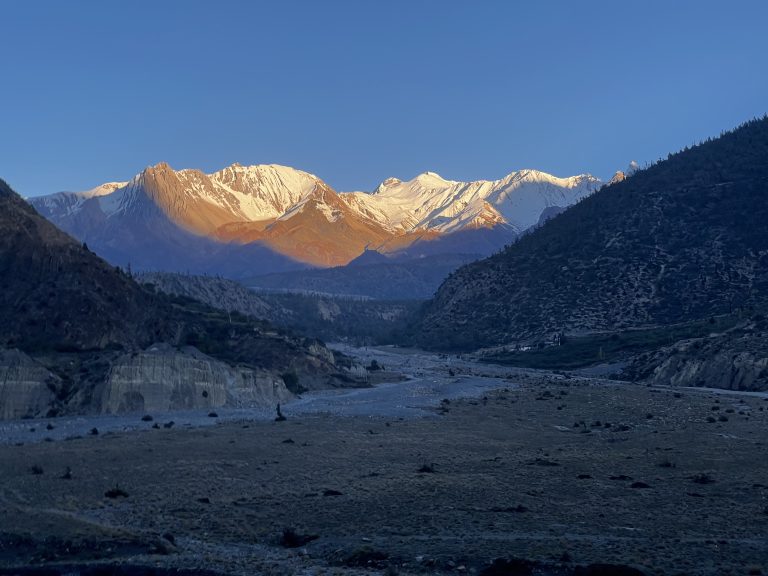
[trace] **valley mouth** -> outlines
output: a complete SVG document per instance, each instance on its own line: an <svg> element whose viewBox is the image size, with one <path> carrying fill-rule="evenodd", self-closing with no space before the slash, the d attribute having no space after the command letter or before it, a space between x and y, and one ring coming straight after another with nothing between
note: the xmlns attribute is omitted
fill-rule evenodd
<svg viewBox="0 0 768 576"><path fill-rule="evenodd" d="M62 566L82 574L168 574L282 574L286 573L373 574L386 570L409 574L470 572L492 574L493 566L526 566L536 574L582 574L590 565L605 564L642 574L688 572L717 575L726 567L737 573L768 555L764 539L767 462L763 457L767 399L724 391L665 389L579 376L483 364L444 355L388 348L355 349L362 364L374 359L386 369L410 374L411 379L368 388L312 393L282 407L287 420L275 423L273 414L245 419L221 410L215 426L183 425L179 414L175 426L134 433L116 430L64 441L0 445L0 514L9 520L0 536L0 573L64 574ZM286 546L286 529L297 535L299 546ZM709 422L712 413L729 415L724 421Z"/></svg>

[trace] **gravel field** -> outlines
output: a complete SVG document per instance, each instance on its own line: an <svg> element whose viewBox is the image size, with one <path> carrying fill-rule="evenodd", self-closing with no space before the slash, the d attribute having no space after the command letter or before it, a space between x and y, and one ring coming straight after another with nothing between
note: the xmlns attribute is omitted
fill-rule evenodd
<svg viewBox="0 0 768 576"><path fill-rule="evenodd" d="M3 426L5 444L0 445L0 568L43 566L113 564L135 568L209 570L230 574L577 574L580 567L602 563L624 566L618 574L768 574L768 401L763 397L703 390L660 389L491 366L410 351L358 350L357 354L413 376L411 380L364 389L308 395L285 406L286 422L272 421L273 412L208 415L155 415L159 430L133 416L118 418L110 433L102 417L82 420L84 427L103 426L106 432L67 440L33 441L67 427L55 419L53 431L28 432L29 426L45 427L42 421ZM495 568L490 563L499 558L527 560ZM22 445L7 440L11 434L27 435ZM161 427L168 417L178 423L171 428Z"/></svg>

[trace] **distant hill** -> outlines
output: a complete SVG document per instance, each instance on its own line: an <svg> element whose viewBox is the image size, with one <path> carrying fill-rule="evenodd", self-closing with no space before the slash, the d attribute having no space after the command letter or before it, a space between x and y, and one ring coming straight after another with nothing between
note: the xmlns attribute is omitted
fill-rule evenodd
<svg viewBox="0 0 768 576"><path fill-rule="evenodd" d="M235 312L258 319L274 321L286 313L276 309L262 298L238 282L224 278L216 277L163 272L144 272L135 274L134 278L140 283L149 288L168 294L194 299L216 308L231 312Z"/></svg>
<svg viewBox="0 0 768 576"><path fill-rule="evenodd" d="M328 341L346 341L360 344L383 343L394 343L394 337L405 328L407 322L422 302L418 300L374 300L323 294L257 293L234 281L220 278L167 273L143 273L136 276L138 281L151 288L172 295L193 298L213 307L230 312L234 312L269 321L278 326L289 328L307 336Z"/></svg>
<svg viewBox="0 0 768 576"><path fill-rule="evenodd" d="M379 258L371 255L361 257L362 262L354 262L347 266L318 270L289 272L255 277L243 280L244 284L259 291L263 291L344 295L371 298L379 300L426 299L433 295L442 281L458 267L475 260L480 256L465 254L438 254L420 258L406 259L395 259L381 263L365 263Z"/></svg>
<svg viewBox="0 0 768 576"><path fill-rule="evenodd" d="M672 155L659 163L604 188L551 219L501 253L457 270L442 286L410 330L414 342L425 347L461 350L549 340L560 334L580 334L682 322L768 304L768 118L748 122L730 133Z"/></svg>

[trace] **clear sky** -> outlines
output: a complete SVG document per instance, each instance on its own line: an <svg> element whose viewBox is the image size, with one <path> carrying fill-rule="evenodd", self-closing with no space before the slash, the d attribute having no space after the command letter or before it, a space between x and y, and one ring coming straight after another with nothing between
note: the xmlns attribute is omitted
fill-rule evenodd
<svg viewBox="0 0 768 576"><path fill-rule="evenodd" d="M165 160L175 168L198 168L211 172L230 164L280 163L313 172L338 190L370 190L389 175L405 179L430 169L449 179L494 179L520 168L535 168L563 176L587 172L606 178L635 158L642 164L768 111L768 2L762 0L562 1L465 0L314 0L234 1L0 0L0 121L0 173L20 194L29 196L63 190L82 190L110 180L127 180L146 166Z"/></svg>

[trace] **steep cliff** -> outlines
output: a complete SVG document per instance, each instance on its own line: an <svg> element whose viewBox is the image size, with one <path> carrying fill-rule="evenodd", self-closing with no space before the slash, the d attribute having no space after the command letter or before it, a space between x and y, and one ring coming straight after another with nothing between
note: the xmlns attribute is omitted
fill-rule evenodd
<svg viewBox="0 0 768 576"><path fill-rule="evenodd" d="M657 385L708 387L736 390L757 391L768 391L768 322L763 315L758 314L748 321L743 322L728 331L703 338L685 340L652 353L641 355L635 359L625 371L625 377Z"/></svg>
<svg viewBox="0 0 768 576"><path fill-rule="evenodd" d="M60 383L60 379L44 367L19 350L14 349L10 350L0 349L0 419L16 419L24 417L45 416L55 397L54 391Z"/></svg>
<svg viewBox="0 0 768 576"><path fill-rule="evenodd" d="M282 378L264 370L256 370L244 367L233 367L207 356L192 348L186 348L180 351L166 345L155 345L142 352L120 356L113 362L107 378L100 392L100 412L105 413L142 412L162 412L176 410L213 408L220 407L273 406L292 397Z"/></svg>

